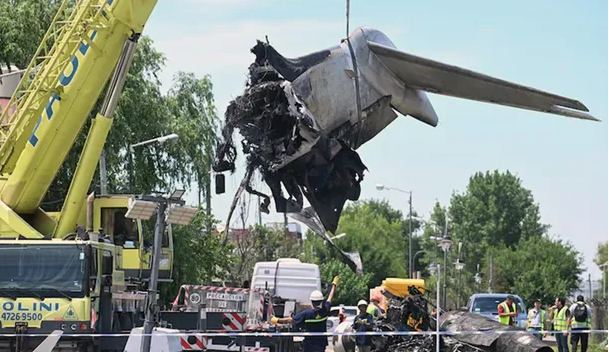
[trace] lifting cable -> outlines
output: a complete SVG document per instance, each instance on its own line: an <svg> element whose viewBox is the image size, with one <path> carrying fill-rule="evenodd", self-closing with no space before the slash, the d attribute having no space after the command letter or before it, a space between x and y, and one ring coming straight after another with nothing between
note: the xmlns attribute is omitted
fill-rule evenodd
<svg viewBox="0 0 609 352"><path fill-rule="evenodd" d="M360 97L359 76L356 57L352 46L349 37L349 23L350 21L349 16L350 4L350 0L346 0L346 37L345 41L347 42L351 57L353 67L355 83L356 103L356 109L358 120L357 128L357 132L355 142L352 146L354 150L358 147L360 138L361 127L362 121L362 113Z"/></svg>

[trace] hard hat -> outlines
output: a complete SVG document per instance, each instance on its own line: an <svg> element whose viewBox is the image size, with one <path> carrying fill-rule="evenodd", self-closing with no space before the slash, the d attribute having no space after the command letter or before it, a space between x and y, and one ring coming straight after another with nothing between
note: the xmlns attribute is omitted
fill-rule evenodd
<svg viewBox="0 0 609 352"><path fill-rule="evenodd" d="M369 304L364 300L360 300L357 305L359 307L363 305L363 306L367 306Z"/></svg>
<svg viewBox="0 0 609 352"><path fill-rule="evenodd" d="M318 290L314 290L310 295L310 300L314 308L318 308L319 309L321 308L323 304L324 298L323 294Z"/></svg>
<svg viewBox="0 0 609 352"><path fill-rule="evenodd" d="M311 292L310 296L310 300L313 301L323 301L324 299L324 297L322 293L318 290L315 290Z"/></svg>

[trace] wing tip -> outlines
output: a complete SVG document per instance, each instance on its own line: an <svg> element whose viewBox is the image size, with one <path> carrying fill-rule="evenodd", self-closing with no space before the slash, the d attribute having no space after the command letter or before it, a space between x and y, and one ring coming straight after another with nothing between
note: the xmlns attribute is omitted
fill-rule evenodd
<svg viewBox="0 0 609 352"><path fill-rule="evenodd" d="M583 107L582 111L576 111L571 109L556 105L552 105L547 112L550 113L580 119L592 121L600 122L603 121L587 113L589 111L584 105L579 102L578 103Z"/></svg>

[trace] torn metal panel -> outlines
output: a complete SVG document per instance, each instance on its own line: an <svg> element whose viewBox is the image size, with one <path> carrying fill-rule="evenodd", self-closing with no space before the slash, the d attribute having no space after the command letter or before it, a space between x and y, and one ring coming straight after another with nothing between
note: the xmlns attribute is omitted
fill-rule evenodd
<svg viewBox="0 0 609 352"><path fill-rule="evenodd" d="M451 336L456 340L491 351L498 352L550 352L554 350L546 343L538 339L531 334L520 328L503 324L481 315L464 311L451 311L442 315L441 324L441 329L447 331L455 332L466 331L520 331L520 333L509 333L505 334L497 333L475 334L460 334Z"/></svg>
<svg viewBox="0 0 609 352"><path fill-rule="evenodd" d="M310 206L297 213L293 213L289 214L290 217L305 224L317 235L324 239L342 255L342 262L347 265L359 276L363 275L363 267L361 258L358 252L344 252L334 244L331 238L327 234L323 225L315 212Z"/></svg>
<svg viewBox="0 0 609 352"><path fill-rule="evenodd" d="M226 120L213 168L215 172L235 171L236 149L232 136L237 129L243 138L241 146L249 167L259 171L270 190L278 212L298 213L302 210L305 196L320 221L323 229L335 233L345 201L359 199L365 166L355 150L374 138L397 118L396 111L435 127L439 119L425 92L431 92L444 95L591 120L597 120L587 113L588 109L579 101L490 77L461 68L418 57L399 51L387 36L376 29L360 26L338 45L296 58L286 58L269 44L260 41L251 49L256 58L249 68L249 81L243 94L231 102L225 114ZM260 196L261 192L252 189L247 181L242 187L249 192ZM265 202L263 211L267 211L269 202Z"/></svg>

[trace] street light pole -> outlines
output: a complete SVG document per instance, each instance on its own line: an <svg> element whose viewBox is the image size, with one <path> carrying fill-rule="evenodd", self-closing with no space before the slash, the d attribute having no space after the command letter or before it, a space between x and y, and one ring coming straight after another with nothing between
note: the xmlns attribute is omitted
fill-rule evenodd
<svg viewBox="0 0 609 352"><path fill-rule="evenodd" d="M476 282L476 291L479 292L480 292L480 288L481 278L479 273L479 269L480 265L478 262L476 273L474 277L474 281Z"/></svg>
<svg viewBox="0 0 609 352"><path fill-rule="evenodd" d="M162 241L166 226L166 223L180 225L187 225L197 213L198 208L184 207L185 202L181 199L185 190L174 190L173 192L161 196L155 195L146 195L132 199L125 217L134 219L147 220L156 212L156 219L154 237L154 246L151 260L152 262L150 278L147 290L145 314L144 324L142 329L143 333L142 340L140 347L140 352L150 352L152 336L152 332L159 319L159 307L157 302L158 288L158 277L162 251ZM172 204L176 206L170 208Z"/></svg>
<svg viewBox="0 0 609 352"><path fill-rule="evenodd" d="M462 246L462 242L458 242L458 258L456 264L455 262L455 267L458 271L458 277L457 298L457 309L459 309L461 305L460 306L461 290L461 280L462 270L465 264L464 263L462 259L461 252Z"/></svg>
<svg viewBox="0 0 609 352"><path fill-rule="evenodd" d="M412 263L413 265L413 272L417 272L415 267L414 267L417 261L417 258L424 253L426 253L426 251L425 250L421 250L419 251L418 251L414 254Z"/></svg>
<svg viewBox="0 0 609 352"><path fill-rule="evenodd" d="M133 155L135 147L141 146L157 142L161 144L167 141L172 140L178 139L180 135L174 134L163 136L144 141L133 144L128 144L129 177L129 182L130 192L134 194L134 160ZM105 164L105 158L104 161Z"/></svg>
<svg viewBox="0 0 609 352"><path fill-rule="evenodd" d="M154 237L154 253L153 258L147 298L147 308L143 329L143 334L144 334L141 347L141 352L149 352L151 345L151 335L155 322L157 306L157 291L159 267L160 263L160 258L162 251L162 239L165 228L165 212L167 204L164 200L158 203Z"/></svg>
<svg viewBox="0 0 609 352"><path fill-rule="evenodd" d="M446 281L447 265L447 255L448 249L444 249L444 263L443 282L443 310L446 311L447 289Z"/></svg>
<svg viewBox="0 0 609 352"><path fill-rule="evenodd" d="M129 181L130 193L134 194L134 180L133 153L133 146L129 143L128 149L128 153L129 153L128 157L129 163Z"/></svg>
<svg viewBox="0 0 609 352"><path fill-rule="evenodd" d="M379 190L392 190L400 192L409 194L409 221L408 250L408 270L409 278L413 278L413 272L412 268L413 264L412 257L412 191L408 190L404 190L397 188L393 187L389 187L382 184L376 184L375 187Z"/></svg>
<svg viewBox="0 0 609 352"><path fill-rule="evenodd" d="M443 238L431 236L430 239L435 240L440 248L444 251L444 258L443 289L443 296L442 309L446 312L446 283L447 261L447 253L452 245L452 241L449 236L444 236ZM439 282L439 277L438 280Z"/></svg>
<svg viewBox="0 0 609 352"><path fill-rule="evenodd" d="M413 273L412 242L412 191L409 191L409 278L413 278Z"/></svg>
<svg viewBox="0 0 609 352"><path fill-rule="evenodd" d="M436 272L438 273L437 277L436 298L436 306L437 304L436 311L436 352L440 352L440 274L439 276L440 268L440 264L436 264Z"/></svg>

